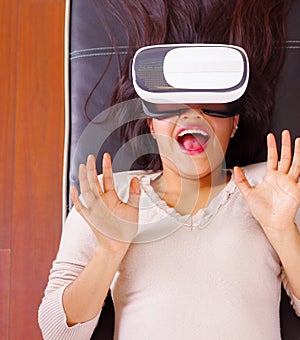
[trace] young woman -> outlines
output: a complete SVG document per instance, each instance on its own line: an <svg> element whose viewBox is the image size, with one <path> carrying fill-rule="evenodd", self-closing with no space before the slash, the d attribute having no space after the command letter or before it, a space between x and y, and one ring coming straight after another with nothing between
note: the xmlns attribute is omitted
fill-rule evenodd
<svg viewBox="0 0 300 340"><path fill-rule="evenodd" d="M134 41L139 45L158 43L203 42L236 43L246 48L250 59L252 77L239 114L227 118L208 115L212 111L227 111L229 107L218 104L203 105L190 103L176 115L160 119L150 118L129 123L124 130L126 140L146 132L152 135L160 155L146 155L147 170L126 172L113 175L110 156L105 154L103 160L103 175L97 178L94 156L88 156L87 163L80 166L79 177L82 200L78 198L77 190L72 189L72 199L76 208L71 211L65 224L59 251L50 274L49 281L39 313L39 322L45 339L88 339L96 326L107 291L111 286L115 308L115 339L280 339L279 310L281 282L283 282L298 315L300 315L300 243L298 210L300 202L300 188L298 182L300 171L300 139L296 140L293 156L289 132L283 131L280 164L274 135L269 134L267 140L268 155L266 163L248 166L243 169L232 165L245 163L245 155L255 157L256 143L267 130L275 83L282 60L281 50L271 46L275 36L279 43L284 36L283 26L285 9L284 2L234 1L191 1L187 4L181 1L125 2L113 10L119 18L122 9L125 19L129 12L131 32L129 42ZM127 75L129 63L128 59L123 69L123 75L113 97L114 103L135 97ZM224 169L225 154L229 166L233 171Z"/></svg>

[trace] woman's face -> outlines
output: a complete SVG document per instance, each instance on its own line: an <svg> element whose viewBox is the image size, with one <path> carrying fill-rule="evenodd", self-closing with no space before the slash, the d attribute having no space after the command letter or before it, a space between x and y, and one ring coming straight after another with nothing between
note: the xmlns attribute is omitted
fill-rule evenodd
<svg viewBox="0 0 300 340"><path fill-rule="evenodd" d="M168 170L176 173L183 177L202 178L209 175L214 172L221 169L230 138L234 135L239 119L239 115L228 118L221 118L207 115L203 113L202 109L222 111L227 109L225 104L210 104L204 105L194 104L188 106L181 114L162 119L149 119L148 122L152 135L157 141L164 171Z"/></svg>

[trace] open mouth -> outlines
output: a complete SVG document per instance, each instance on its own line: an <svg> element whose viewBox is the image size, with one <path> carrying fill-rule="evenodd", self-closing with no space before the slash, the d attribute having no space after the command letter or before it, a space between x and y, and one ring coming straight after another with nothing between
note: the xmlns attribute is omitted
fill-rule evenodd
<svg viewBox="0 0 300 340"><path fill-rule="evenodd" d="M187 129L181 129L178 134L176 138L177 141L182 151L189 154L195 154L203 152L206 148L207 147L210 136L205 130L198 128L191 128Z"/></svg>

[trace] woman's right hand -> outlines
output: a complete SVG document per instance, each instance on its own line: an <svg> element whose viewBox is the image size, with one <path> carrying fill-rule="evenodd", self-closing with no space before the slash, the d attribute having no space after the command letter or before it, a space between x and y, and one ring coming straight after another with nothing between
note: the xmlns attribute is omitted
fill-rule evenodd
<svg viewBox="0 0 300 340"><path fill-rule="evenodd" d="M82 163L79 168L79 176L80 190L85 203L84 205L78 196L77 188L71 187L71 199L76 209L89 225L96 236L99 242L100 247L110 251L118 251L122 249L128 249L128 247L136 235L138 227L138 223L139 201L141 192L138 180L137 178L133 178L130 183L129 196L127 203L121 201L118 196L115 189L113 178L111 158L107 152L103 157L102 165L103 169L103 189L100 184L97 175L95 157L91 155L88 156L86 165Z"/></svg>

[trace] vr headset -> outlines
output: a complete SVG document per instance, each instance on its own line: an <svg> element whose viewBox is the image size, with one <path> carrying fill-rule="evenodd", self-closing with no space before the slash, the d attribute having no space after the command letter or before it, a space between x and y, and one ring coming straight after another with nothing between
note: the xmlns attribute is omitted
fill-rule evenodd
<svg viewBox="0 0 300 340"><path fill-rule="evenodd" d="M178 114L187 108L188 104L200 104L204 105L211 104L224 104L222 110L202 110L206 114L221 117L229 117L237 114L241 105L241 98L247 87L249 76L249 62L246 52L240 47L232 45L214 44L176 44L172 45L154 45L141 48L135 54L132 64L132 78L135 91L142 100L144 112L147 116L155 118L163 118Z"/></svg>

